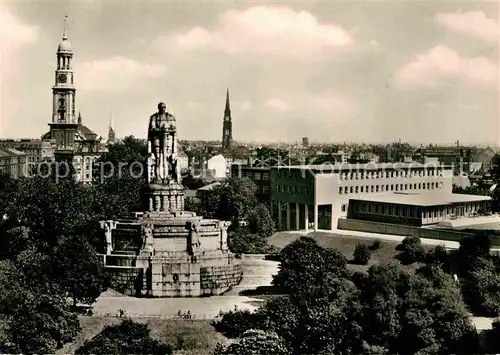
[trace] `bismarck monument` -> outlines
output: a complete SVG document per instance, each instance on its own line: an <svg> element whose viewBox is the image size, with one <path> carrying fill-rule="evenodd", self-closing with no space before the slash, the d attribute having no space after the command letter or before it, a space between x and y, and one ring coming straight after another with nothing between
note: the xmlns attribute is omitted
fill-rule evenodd
<svg viewBox="0 0 500 355"><path fill-rule="evenodd" d="M184 297L220 294L240 282L242 274L240 261L228 250L227 239L227 232L230 222L203 218L192 212L184 211L184 193L180 178L180 169L177 163L177 131L175 117L167 112L165 104L159 103L158 112L150 116L148 134L148 157L146 173L147 183L143 192L144 212L138 212L129 218L112 221L100 221L105 234L107 248L104 258L105 267L113 274L113 286L118 291L131 296L160 297Z"/></svg>

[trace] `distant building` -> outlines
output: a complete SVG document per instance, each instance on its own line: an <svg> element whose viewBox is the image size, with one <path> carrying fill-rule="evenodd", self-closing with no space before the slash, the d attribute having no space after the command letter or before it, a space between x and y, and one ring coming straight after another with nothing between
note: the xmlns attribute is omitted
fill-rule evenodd
<svg viewBox="0 0 500 355"><path fill-rule="evenodd" d="M27 177L28 175L28 167L27 154L21 151L11 148L0 148L0 171L1 171L10 175L14 178Z"/></svg>
<svg viewBox="0 0 500 355"><path fill-rule="evenodd" d="M331 154L335 162L342 164L347 164L351 156L351 154L342 150L341 150Z"/></svg>
<svg viewBox="0 0 500 355"><path fill-rule="evenodd" d="M257 187L256 196L259 200L263 202L268 204L270 200L270 167L262 167L250 166L236 163L231 165L231 177L242 178L247 178L253 181Z"/></svg>
<svg viewBox="0 0 500 355"><path fill-rule="evenodd" d="M222 145L222 149L226 151L230 149L232 145L232 121L231 114L229 96L229 92L227 88L224 116L223 122Z"/></svg>
<svg viewBox="0 0 500 355"><path fill-rule="evenodd" d="M471 150L455 146L451 147L431 146L425 148L421 148L419 151L423 163L424 163L436 160L442 164L449 165L454 167L454 172L457 173L468 170L468 165L472 160L471 154Z"/></svg>
<svg viewBox="0 0 500 355"><path fill-rule="evenodd" d="M472 152L472 158L474 162L482 163L482 167L486 170L488 170L491 168L491 164L492 160L496 153L494 150L488 147L489 148L481 149L473 149Z"/></svg>
<svg viewBox="0 0 500 355"><path fill-rule="evenodd" d="M304 147L308 147L309 145L309 138L307 137L302 137L302 146Z"/></svg>
<svg viewBox="0 0 500 355"><path fill-rule="evenodd" d="M207 161L207 175L209 175L214 178L225 178L227 175L227 163L226 159L223 155L219 154L212 157Z"/></svg>
<svg viewBox="0 0 500 355"><path fill-rule="evenodd" d="M45 161L52 161L54 158L54 151L55 147L52 141L48 140L34 139L23 139L17 140L9 139L0 140L0 148L9 148L17 150L22 152L26 154L26 158L28 166L28 173L33 174L37 171L37 167L40 162Z"/></svg>

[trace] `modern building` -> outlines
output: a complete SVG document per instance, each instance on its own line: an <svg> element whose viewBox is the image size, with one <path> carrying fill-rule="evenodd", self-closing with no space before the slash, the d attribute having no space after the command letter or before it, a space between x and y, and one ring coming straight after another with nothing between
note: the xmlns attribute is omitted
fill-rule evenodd
<svg viewBox="0 0 500 355"><path fill-rule="evenodd" d="M62 39L58 47L57 54L57 65L55 73L55 84L52 89L53 102L52 104L53 110L51 123L49 123L50 130L41 138L44 140L53 140L55 144L54 156L56 161L65 161L73 164L76 171L76 180L85 183L91 183L93 178L92 175L92 165L95 160L99 158L103 151L102 138L87 127L83 125L81 113L76 117L76 104L75 100L76 92L76 87L74 84L74 75L72 63L73 57L72 47L66 34L66 21L65 23Z"/></svg>
<svg viewBox="0 0 500 355"><path fill-rule="evenodd" d="M227 88L224 116L223 122L222 145L222 149L226 151L230 149L232 145L232 121L231 114L229 96L229 92Z"/></svg>
<svg viewBox="0 0 500 355"><path fill-rule="evenodd" d="M368 221L395 224L400 224L419 227L430 225L434 225L444 221L468 217L473 217L489 209L489 201L491 198L487 196L481 196L460 194L434 193L407 193L396 193L378 196L367 196L350 199L347 218Z"/></svg>
<svg viewBox="0 0 500 355"><path fill-rule="evenodd" d="M10 174L13 178L28 177L28 165L27 154L21 151L11 148L0 148L0 171L4 173Z"/></svg>
<svg viewBox="0 0 500 355"><path fill-rule="evenodd" d="M231 169L231 177L243 178L247 178L253 181L257 187L256 196L258 199L264 203L269 203L270 199L270 167L261 167L251 166L239 164L232 164Z"/></svg>
<svg viewBox="0 0 500 355"><path fill-rule="evenodd" d="M350 200L400 192L430 193L435 194L452 193L452 170L450 166L440 165L426 165L419 163L385 163L383 164L347 164L276 167L270 168L270 203L278 227L282 229L316 229L336 230L339 218L346 218Z"/></svg>
<svg viewBox="0 0 500 355"><path fill-rule="evenodd" d="M52 141L48 140L34 139L23 139L17 140L9 139L0 140L0 149L5 148L16 149L14 150L20 151L26 154L26 158L28 166L27 170L30 175L36 173L37 169L39 163L43 161L52 161L54 158L54 149L55 147Z"/></svg>

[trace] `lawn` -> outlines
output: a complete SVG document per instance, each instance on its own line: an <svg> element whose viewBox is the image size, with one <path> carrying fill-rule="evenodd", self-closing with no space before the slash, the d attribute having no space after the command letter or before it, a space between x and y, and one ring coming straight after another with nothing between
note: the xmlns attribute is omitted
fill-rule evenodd
<svg viewBox="0 0 500 355"><path fill-rule="evenodd" d="M218 342L227 343L227 339L216 331L211 325L209 320L184 320L170 319L148 318L134 318L134 321L148 323L151 330L152 337L173 346L175 355L204 355L212 353L215 347ZM119 323L121 319L113 317L103 317L95 316L91 317L81 316L80 323L82 329L77 338L74 342L68 344L62 349L56 352L56 355L71 354L84 343L84 341L90 339L99 333L105 326Z"/></svg>
<svg viewBox="0 0 500 355"><path fill-rule="evenodd" d="M326 248L333 248L338 249L341 253L345 255L348 260L352 260L354 249L358 243L365 244L370 246L374 243L374 239L370 238L356 237L330 233L318 232L310 232L307 236L315 240L319 246ZM354 265L350 264L349 268L354 271L365 271L372 265L385 263L396 260L393 258L400 253L395 247L400 243L393 241L389 241L381 240L379 249L373 251L368 265ZM268 243L280 249L299 238L302 234L281 232L282 233L276 233L268 239ZM422 245L426 251L432 249L433 246Z"/></svg>

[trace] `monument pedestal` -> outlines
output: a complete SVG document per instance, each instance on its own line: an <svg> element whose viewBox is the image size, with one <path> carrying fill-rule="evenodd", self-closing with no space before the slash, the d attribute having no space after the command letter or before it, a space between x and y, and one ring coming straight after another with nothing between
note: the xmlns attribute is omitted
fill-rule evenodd
<svg viewBox="0 0 500 355"><path fill-rule="evenodd" d="M151 212L159 212L184 211L184 197L183 186L175 182L172 181L166 184L151 183L146 186L143 196L145 210Z"/></svg>

